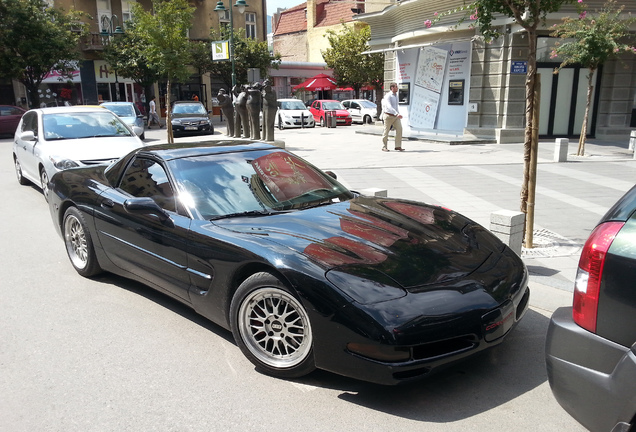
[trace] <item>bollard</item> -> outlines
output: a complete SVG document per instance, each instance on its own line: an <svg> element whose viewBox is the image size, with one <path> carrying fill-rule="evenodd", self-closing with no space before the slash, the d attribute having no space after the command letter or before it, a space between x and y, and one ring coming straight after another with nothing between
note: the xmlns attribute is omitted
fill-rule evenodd
<svg viewBox="0 0 636 432"><path fill-rule="evenodd" d="M629 146L629 150L634 151L636 150L636 130L632 130L630 134Z"/></svg>
<svg viewBox="0 0 636 432"><path fill-rule="evenodd" d="M523 241L523 234L525 222L525 214L521 212L506 210L500 210L495 212L491 213L491 218L490 231L503 242L509 246L517 255L521 256L522 245Z"/></svg>
<svg viewBox="0 0 636 432"><path fill-rule="evenodd" d="M379 197L386 197L389 195L388 194L386 189L376 188L367 188L359 191L360 195Z"/></svg>
<svg viewBox="0 0 636 432"><path fill-rule="evenodd" d="M557 162L566 162L567 160L568 149L569 143L569 139L565 138L558 138L555 140L554 161Z"/></svg>

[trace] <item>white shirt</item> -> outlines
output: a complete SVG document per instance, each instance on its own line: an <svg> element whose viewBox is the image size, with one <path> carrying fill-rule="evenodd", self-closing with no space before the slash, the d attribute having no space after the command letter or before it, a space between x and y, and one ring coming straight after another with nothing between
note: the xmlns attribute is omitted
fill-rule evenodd
<svg viewBox="0 0 636 432"><path fill-rule="evenodd" d="M150 107L150 112L153 114L157 113L156 112L156 104L154 100L151 100L149 105Z"/></svg>
<svg viewBox="0 0 636 432"><path fill-rule="evenodd" d="M383 97L382 102L382 109L384 113L392 115L399 115L397 93L394 94L391 90Z"/></svg>

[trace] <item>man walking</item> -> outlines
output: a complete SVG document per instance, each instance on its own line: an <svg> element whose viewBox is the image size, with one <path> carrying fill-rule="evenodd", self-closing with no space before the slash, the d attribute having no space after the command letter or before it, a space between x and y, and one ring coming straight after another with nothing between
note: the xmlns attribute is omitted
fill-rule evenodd
<svg viewBox="0 0 636 432"><path fill-rule="evenodd" d="M397 83L390 83L390 92L387 93L382 100L382 107L384 123L383 135L382 136L383 146L382 151L388 152L390 150L387 147L389 132L393 126L395 132L395 151L405 151L401 146L402 134L402 127L401 122L402 116L398 110L398 100L397 95L398 87Z"/></svg>
<svg viewBox="0 0 636 432"><path fill-rule="evenodd" d="M156 97L154 96L153 96L149 104L150 110L150 117L148 121L148 128L150 129L151 123L155 122L159 125L159 129L163 127L161 124L159 117L156 111L156 105L155 101Z"/></svg>

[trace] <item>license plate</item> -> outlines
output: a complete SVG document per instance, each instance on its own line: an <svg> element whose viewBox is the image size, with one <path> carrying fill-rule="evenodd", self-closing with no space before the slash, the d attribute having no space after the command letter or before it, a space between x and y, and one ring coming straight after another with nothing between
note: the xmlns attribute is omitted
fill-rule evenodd
<svg viewBox="0 0 636 432"><path fill-rule="evenodd" d="M188 130L198 130L198 127L192 126L187 126L183 129Z"/></svg>

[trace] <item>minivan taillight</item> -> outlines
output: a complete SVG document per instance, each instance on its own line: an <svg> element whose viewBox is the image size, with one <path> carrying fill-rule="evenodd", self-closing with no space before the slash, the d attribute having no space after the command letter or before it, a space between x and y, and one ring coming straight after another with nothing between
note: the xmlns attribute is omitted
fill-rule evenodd
<svg viewBox="0 0 636 432"><path fill-rule="evenodd" d="M596 227L584 245L579 262L575 283L573 305L573 319L578 325L592 332L596 332L597 314L601 280L606 255L616 235L623 226L625 222L606 222Z"/></svg>

